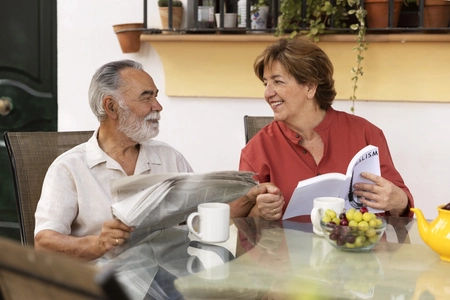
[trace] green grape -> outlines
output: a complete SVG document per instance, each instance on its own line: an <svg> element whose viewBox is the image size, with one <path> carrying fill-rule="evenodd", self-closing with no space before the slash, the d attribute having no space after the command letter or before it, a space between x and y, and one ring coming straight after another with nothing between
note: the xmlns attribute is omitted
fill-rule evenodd
<svg viewBox="0 0 450 300"><path fill-rule="evenodd" d="M330 218L326 215L324 215L321 220L322 220L323 223L327 223L331 222L331 218Z"/></svg>
<svg viewBox="0 0 450 300"><path fill-rule="evenodd" d="M372 218L371 214L367 212L365 213L364 213L362 217L364 221L369 222Z"/></svg>
<svg viewBox="0 0 450 300"><path fill-rule="evenodd" d="M349 209L346 213L346 217L348 221L349 221L353 220L354 216L354 213L357 211L353 208Z"/></svg>
<svg viewBox="0 0 450 300"><path fill-rule="evenodd" d="M371 227L375 227L379 224L378 223L376 219L371 219L369 222L369 226Z"/></svg>
<svg viewBox="0 0 450 300"><path fill-rule="evenodd" d="M348 227L349 225L352 229L357 227L358 223L354 220L353 220L349 221Z"/></svg>
<svg viewBox="0 0 450 300"><path fill-rule="evenodd" d="M327 215L330 219L334 219L336 216L336 211L335 213L332 209L328 209L325 211L325 215Z"/></svg>
<svg viewBox="0 0 450 300"><path fill-rule="evenodd" d="M372 227L368 229L367 228L366 235L369 238L376 236L376 230Z"/></svg>
<svg viewBox="0 0 450 300"><path fill-rule="evenodd" d="M357 226L359 230L363 231L367 231L365 230L369 229L369 225L368 222L364 221L360 221L358 224L358 226Z"/></svg>
<svg viewBox="0 0 450 300"><path fill-rule="evenodd" d="M346 242L345 245L347 248L355 248L356 247L355 243L350 243Z"/></svg>
<svg viewBox="0 0 450 300"><path fill-rule="evenodd" d="M359 223L360 222L362 221L362 217L363 217L362 213L358 211L355 211L353 215L353 220L354 220Z"/></svg>
<svg viewBox="0 0 450 300"><path fill-rule="evenodd" d="M355 245L356 247L360 247L363 246L363 245L366 240L366 236L360 235L361 236L357 236L355 240Z"/></svg>

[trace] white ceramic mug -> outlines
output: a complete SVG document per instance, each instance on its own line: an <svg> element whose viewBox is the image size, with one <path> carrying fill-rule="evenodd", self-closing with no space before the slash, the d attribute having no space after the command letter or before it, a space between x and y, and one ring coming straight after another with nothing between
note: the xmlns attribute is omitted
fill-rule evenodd
<svg viewBox="0 0 450 300"><path fill-rule="evenodd" d="M197 212L190 214L187 220L187 225L191 233L198 237L201 241L215 243L219 243L227 241L229 239L230 217L230 208L228 204L222 203L203 203L198 206ZM194 223L197 218L199 225L197 231L194 227Z"/></svg>
<svg viewBox="0 0 450 300"><path fill-rule="evenodd" d="M314 233L318 235L323 236L323 232L320 223L322 217L324 213L327 209L331 209L335 211L338 216L343 209L344 209L345 201L344 199L336 197L321 197L313 199L313 208L311 212L311 221L313 225L313 229Z"/></svg>

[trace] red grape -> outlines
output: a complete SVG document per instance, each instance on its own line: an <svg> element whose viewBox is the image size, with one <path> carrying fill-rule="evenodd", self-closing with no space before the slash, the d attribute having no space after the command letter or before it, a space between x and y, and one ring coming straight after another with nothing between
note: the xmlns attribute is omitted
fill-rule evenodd
<svg viewBox="0 0 450 300"><path fill-rule="evenodd" d="M368 208L366 206L362 206L360 209L360 212L363 214L367 212L368 212Z"/></svg>

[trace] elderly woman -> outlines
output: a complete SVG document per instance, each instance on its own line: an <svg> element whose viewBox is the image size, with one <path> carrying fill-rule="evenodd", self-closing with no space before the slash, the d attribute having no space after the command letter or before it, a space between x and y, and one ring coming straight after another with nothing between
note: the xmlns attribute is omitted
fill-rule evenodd
<svg viewBox="0 0 450 300"><path fill-rule="evenodd" d="M336 94L333 77L333 66L327 55L316 44L300 38L291 40L282 39L267 47L256 59L254 63L255 74L263 83L265 87L264 98L273 111L275 121L265 127L251 139L241 153L240 169L257 173L256 179L262 183L271 182L279 188L285 201L270 201L270 198L258 197L255 205L248 215L261 215L267 219L277 219L281 217L299 181L330 172L346 173L348 163L358 151L368 145L376 145L379 149L381 176L363 172L361 176L369 180L373 184L354 183L355 193L363 204L374 209L384 210L387 214L395 216L406 216L410 214L409 208L414 206L413 197L393 163L385 136L380 129L363 118L343 112L334 110L331 106Z"/></svg>

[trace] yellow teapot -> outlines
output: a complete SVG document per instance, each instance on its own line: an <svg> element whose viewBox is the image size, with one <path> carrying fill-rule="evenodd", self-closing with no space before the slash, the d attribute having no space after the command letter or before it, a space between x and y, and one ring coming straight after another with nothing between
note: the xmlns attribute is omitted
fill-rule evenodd
<svg viewBox="0 0 450 300"><path fill-rule="evenodd" d="M426 220L421 210L417 208L410 208L416 214L418 225L419 232L422 239L430 248L438 254L442 260L450 262L450 211L442 208L446 205L441 205L437 207L438 211L438 215L436 219L430 222Z"/></svg>

